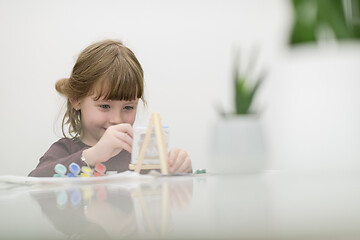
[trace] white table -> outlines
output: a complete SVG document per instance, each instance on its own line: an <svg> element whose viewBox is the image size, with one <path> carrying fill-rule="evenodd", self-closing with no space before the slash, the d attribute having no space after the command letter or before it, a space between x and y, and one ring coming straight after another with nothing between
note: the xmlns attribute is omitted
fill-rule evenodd
<svg viewBox="0 0 360 240"><path fill-rule="evenodd" d="M103 183L33 186L17 186L0 184L0 239L117 239L121 238L132 239L162 238L167 239L250 239L360 239L360 173L299 173L265 172L261 174L230 176L212 174L192 176L162 177L137 181L119 181L115 180Z"/></svg>

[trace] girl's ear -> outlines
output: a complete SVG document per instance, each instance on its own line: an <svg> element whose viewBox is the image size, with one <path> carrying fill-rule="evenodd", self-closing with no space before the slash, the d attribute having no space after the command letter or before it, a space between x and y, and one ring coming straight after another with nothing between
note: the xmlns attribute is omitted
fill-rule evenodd
<svg viewBox="0 0 360 240"><path fill-rule="evenodd" d="M73 108L78 111L78 109L79 111L81 107L80 102L79 100L71 99L69 99L70 102Z"/></svg>

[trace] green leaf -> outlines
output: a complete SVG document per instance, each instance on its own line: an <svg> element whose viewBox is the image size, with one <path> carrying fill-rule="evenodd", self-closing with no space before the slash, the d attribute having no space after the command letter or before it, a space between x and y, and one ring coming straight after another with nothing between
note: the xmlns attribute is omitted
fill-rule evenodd
<svg viewBox="0 0 360 240"><path fill-rule="evenodd" d="M252 54L250 60L249 64L247 67L246 71L241 72L239 65L239 50L235 56L233 68L233 78L234 94L235 114L246 114L250 113L250 108L257 91L261 84L265 76L264 73L253 85L249 85L250 77L251 73L253 70L256 63L257 58L257 54Z"/></svg>
<svg viewBox="0 0 360 240"><path fill-rule="evenodd" d="M334 35L335 39L341 40L342 39L360 39L360 24L359 19L360 5L359 0L346 1L334 0L292 0L294 19L290 40L290 45L308 42L316 42L324 36L323 32L329 31Z"/></svg>

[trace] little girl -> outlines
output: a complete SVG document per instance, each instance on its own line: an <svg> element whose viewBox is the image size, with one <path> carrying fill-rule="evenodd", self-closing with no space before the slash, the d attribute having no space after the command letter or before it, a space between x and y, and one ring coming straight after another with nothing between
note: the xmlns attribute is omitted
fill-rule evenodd
<svg viewBox="0 0 360 240"><path fill-rule="evenodd" d="M145 103L144 97L143 70L133 52L118 41L106 40L91 45L82 51L75 64L70 78L60 79L56 84L56 90L67 98L67 109L62 122L62 130L64 137L53 144L45 154L41 157L38 166L28 175L34 177L52 177L55 173L54 169L57 163L61 163L67 167L74 162L81 166L94 166L98 163L103 163L107 170L121 172L128 170L131 157L133 134L134 132L132 126L135 120L139 98ZM180 149L176 148L170 150L168 155L169 167L169 172L192 172L191 161L187 153ZM65 133L64 127L68 125L69 138Z"/></svg>

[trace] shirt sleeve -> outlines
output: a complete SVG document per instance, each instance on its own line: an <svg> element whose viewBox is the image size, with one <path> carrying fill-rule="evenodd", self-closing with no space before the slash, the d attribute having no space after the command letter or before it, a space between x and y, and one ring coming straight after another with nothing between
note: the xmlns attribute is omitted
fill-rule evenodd
<svg viewBox="0 0 360 240"><path fill-rule="evenodd" d="M81 155L83 150L87 149L87 147L80 148L76 149L71 148L66 142L60 140L54 143L44 155L40 158L39 163L35 169L30 172L28 176L33 177L52 177L55 173L54 167L59 163L62 164L67 168L72 162L77 163L80 167L87 165L81 159Z"/></svg>

